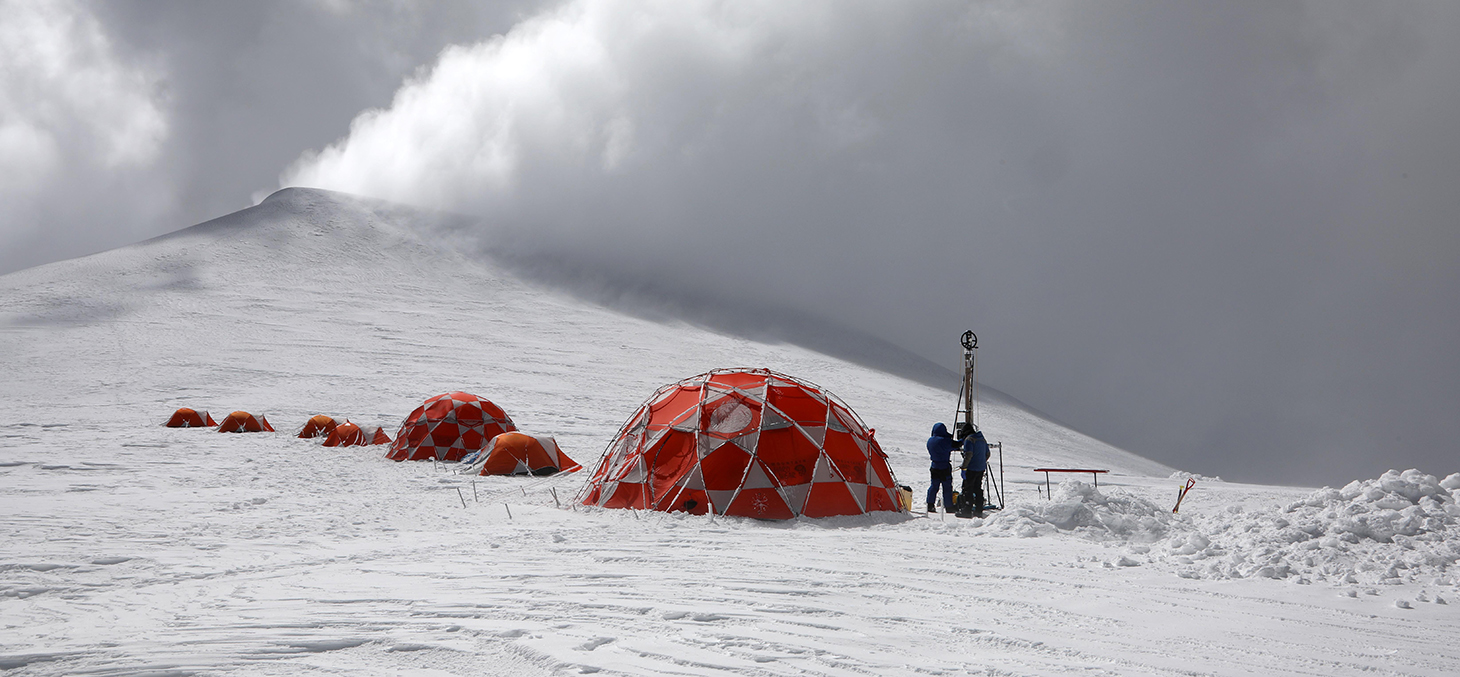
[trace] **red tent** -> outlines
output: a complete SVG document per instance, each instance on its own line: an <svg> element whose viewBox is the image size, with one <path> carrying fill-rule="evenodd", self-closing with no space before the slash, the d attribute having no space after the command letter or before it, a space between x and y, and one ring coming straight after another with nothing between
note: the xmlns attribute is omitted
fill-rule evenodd
<svg viewBox="0 0 1460 677"><path fill-rule="evenodd" d="M493 437L503 432L514 431L516 427L504 411L488 400L463 392L450 392L427 399L424 404L413 411L402 425L386 457L396 461L434 459L454 462L460 460L469 453L479 450Z"/></svg>
<svg viewBox="0 0 1460 677"><path fill-rule="evenodd" d="M327 447L344 446L362 446L382 444L391 444L391 439L379 426L360 426L348 421L339 425L332 430L322 445Z"/></svg>
<svg viewBox="0 0 1460 677"><path fill-rule="evenodd" d="M659 389L623 426L609 446L580 498L585 505L731 515L776 519L862 514L877 511L901 512L896 481L873 434L845 403L818 386L767 369L733 369L708 372Z"/></svg>
<svg viewBox="0 0 1460 677"><path fill-rule="evenodd" d="M320 414L310 418L299 432L297 436L300 438L311 438L325 436L329 435L339 424L331 416Z"/></svg>
<svg viewBox="0 0 1460 677"><path fill-rule="evenodd" d="M185 407L178 409L164 425L168 427L216 427L217 425L207 411L197 411Z"/></svg>
<svg viewBox="0 0 1460 677"><path fill-rule="evenodd" d="M469 467L459 471L463 474L484 475L505 475L528 474L542 476L555 474L559 472L575 472L582 469L581 465L571 459L559 449L554 438L547 436L531 436L518 432L506 432L492 438L483 449L463 459L463 463Z"/></svg>
<svg viewBox="0 0 1460 677"><path fill-rule="evenodd" d="M275 431L264 416L255 417L246 411L234 411L226 417L218 427L218 432L261 432L266 431L271 432Z"/></svg>

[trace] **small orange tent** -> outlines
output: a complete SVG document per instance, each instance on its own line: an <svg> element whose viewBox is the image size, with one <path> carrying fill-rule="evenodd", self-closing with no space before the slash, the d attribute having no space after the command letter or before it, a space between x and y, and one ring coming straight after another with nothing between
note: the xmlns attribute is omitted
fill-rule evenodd
<svg viewBox="0 0 1460 677"><path fill-rule="evenodd" d="M310 418L298 433L298 438L310 438L326 436L335 430L338 424L332 417L322 414Z"/></svg>
<svg viewBox="0 0 1460 677"><path fill-rule="evenodd" d="M518 432L506 432L492 438L483 449L463 459L463 463L469 466L460 473L476 475L507 475L530 474L540 476L551 475L560 472L574 472L583 468L560 450L554 438L546 436L540 437L531 436Z"/></svg>
<svg viewBox="0 0 1460 677"><path fill-rule="evenodd" d="M217 424L206 411L197 411L185 407L178 409L164 425L168 427L216 427Z"/></svg>
<svg viewBox="0 0 1460 677"><path fill-rule="evenodd" d="M255 417L246 411L234 411L226 417L218 427L218 432L261 432L266 431L271 432L275 431L264 416Z"/></svg>
<svg viewBox="0 0 1460 677"><path fill-rule="evenodd" d="M337 426L327 437L322 446L330 447L343 446L362 446L382 444L390 444L393 440L378 426L360 426L348 421Z"/></svg>

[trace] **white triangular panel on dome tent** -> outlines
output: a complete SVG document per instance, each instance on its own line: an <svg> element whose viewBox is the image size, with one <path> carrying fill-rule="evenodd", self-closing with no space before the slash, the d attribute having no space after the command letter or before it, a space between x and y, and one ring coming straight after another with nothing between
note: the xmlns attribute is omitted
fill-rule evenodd
<svg viewBox="0 0 1460 677"><path fill-rule="evenodd" d="M782 487L781 493L791 511L797 515L801 515L805 501L811 487L811 483L803 483L805 484L791 485Z"/></svg>
<svg viewBox="0 0 1460 677"><path fill-rule="evenodd" d="M642 483L648 474L641 456L633 460L631 466L625 474L618 478L619 481L630 483Z"/></svg>
<svg viewBox="0 0 1460 677"><path fill-rule="evenodd" d="M665 436L672 432L672 429L659 429L661 430L647 431L649 434L636 440L638 443L628 450L630 454L639 449L651 449L661 442Z"/></svg>
<svg viewBox="0 0 1460 677"><path fill-rule="evenodd" d="M693 433L699 430L698 421L697 423L698 416L692 416L685 420L670 426L668 430Z"/></svg>
<svg viewBox="0 0 1460 677"><path fill-rule="evenodd" d="M682 489L693 490L703 490L705 487L700 466L696 464L693 469L679 480L675 485Z"/></svg>
<svg viewBox="0 0 1460 677"><path fill-rule="evenodd" d="M865 513L867 504L866 497L868 486L863 484L847 482L846 486L856 502L861 512Z"/></svg>
<svg viewBox="0 0 1460 677"><path fill-rule="evenodd" d="M724 514L724 512L730 505L736 493L734 490L721 490L717 491L707 490L706 494L711 504L712 511L716 514Z"/></svg>
<svg viewBox="0 0 1460 677"><path fill-rule="evenodd" d="M697 457L702 460L711 453L722 446L725 442L707 435L697 434L696 435L696 449Z"/></svg>
<svg viewBox="0 0 1460 677"><path fill-rule="evenodd" d="M758 431L732 438L731 442L748 453L754 454L758 441L759 433Z"/></svg>
<svg viewBox="0 0 1460 677"><path fill-rule="evenodd" d="M838 416L829 413L827 424L829 429L833 431L847 433L852 432L841 421Z"/></svg>
<svg viewBox="0 0 1460 677"><path fill-rule="evenodd" d="M798 426L803 433L813 444L819 448L825 446L826 427L822 426Z"/></svg>
<svg viewBox="0 0 1460 677"><path fill-rule="evenodd" d="M845 480L835 471L828 457L823 453L818 456L816 467L813 473L812 483L827 482L841 482Z"/></svg>
<svg viewBox="0 0 1460 677"><path fill-rule="evenodd" d="M755 384L749 387L742 387L738 389L750 396L758 402L763 403L767 400L768 394L768 389L770 385L770 378Z"/></svg>
<svg viewBox="0 0 1460 677"><path fill-rule="evenodd" d="M757 459L752 461L741 487L743 489L775 488L776 484L769 476L762 462Z"/></svg>
<svg viewBox="0 0 1460 677"><path fill-rule="evenodd" d="M761 430L773 430L789 427L793 424L783 417L776 411L768 406L762 408Z"/></svg>

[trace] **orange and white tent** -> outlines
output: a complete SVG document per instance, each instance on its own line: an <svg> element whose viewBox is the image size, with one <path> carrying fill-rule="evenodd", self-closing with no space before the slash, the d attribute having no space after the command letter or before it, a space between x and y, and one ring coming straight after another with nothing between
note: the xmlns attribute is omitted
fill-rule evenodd
<svg viewBox="0 0 1460 677"><path fill-rule="evenodd" d="M463 474L480 475L514 475L527 474L543 476L564 472L575 472L583 467L561 451L554 438L547 436L532 436L518 432L506 432L492 438L483 449L464 458L462 463L468 466L459 472Z"/></svg>
<svg viewBox="0 0 1460 677"><path fill-rule="evenodd" d="M207 411L197 411L186 407L177 409L171 417L164 425L168 427L213 427L217 425Z"/></svg>
<svg viewBox="0 0 1460 677"><path fill-rule="evenodd" d="M308 420L299 432L297 437L302 438L311 438L324 436L328 436L340 424L331 417L323 414L319 414L312 417Z"/></svg>
<svg viewBox="0 0 1460 677"><path fill-rule="evenodd" d="M218 432L271 432L275 431L264 416L256 417L245 411L235 411L225 417L218 427Z"/></svg>
<svg viewBox="0 0 1460 677"><path fill-rule="evenodd" d="M391 443L390 437L378 426L360 426L347 420L332 430L322 445L327 447L346 446L365 446Z"/></svg>
<svg viewBox="0 0 1460 677"><path fill-rule="evenodd" d="M818 386L766 369L715 370L660 388L625 424L605 452L588 485L579 496L583 504L611 508L627 508L781 519L902 511L896 480L874 435L845 403Z"/></svg>
<svg viewBox="0 0 1460 677"><path fill-rule="evenodd" d="M428 399L410 414L401 427L386 457L397 461L434 459L453 462L458 461L468 454L481 449L492 438L499 434L516 430L516 426L502 409L490 401L468 393L458 391L441 394Z"/></svg>

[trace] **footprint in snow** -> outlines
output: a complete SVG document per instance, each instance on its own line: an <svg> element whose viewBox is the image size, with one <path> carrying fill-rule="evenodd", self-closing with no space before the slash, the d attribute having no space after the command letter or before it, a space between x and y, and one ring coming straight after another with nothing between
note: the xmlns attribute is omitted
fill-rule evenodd
<svg viewBox="0 0 1460 677"><path fill-rule="evenodd" d="M604 645L616 640L612 637L595 637L574 648L578 650L591 652Z"/></svg>

